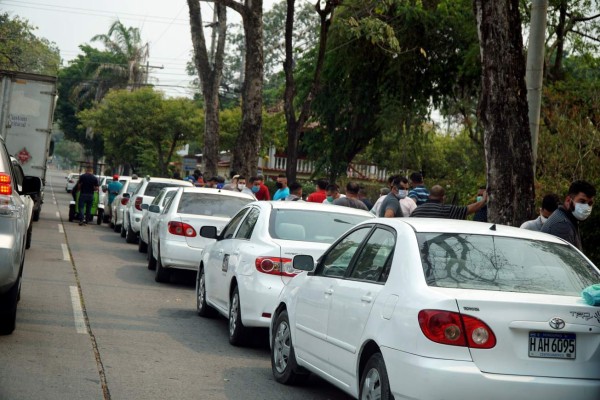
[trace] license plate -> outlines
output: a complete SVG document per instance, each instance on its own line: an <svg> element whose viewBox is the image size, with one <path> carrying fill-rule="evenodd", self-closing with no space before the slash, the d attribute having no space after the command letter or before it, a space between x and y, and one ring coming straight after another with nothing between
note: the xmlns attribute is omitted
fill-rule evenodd
<svg viewBox="0 0 600 400"><path fill-rule="evenodd" d="M572 333L535 332L529 332L529 344L528 351L529 357L544 358L575 359L576 353L576 335Z"/></svg>

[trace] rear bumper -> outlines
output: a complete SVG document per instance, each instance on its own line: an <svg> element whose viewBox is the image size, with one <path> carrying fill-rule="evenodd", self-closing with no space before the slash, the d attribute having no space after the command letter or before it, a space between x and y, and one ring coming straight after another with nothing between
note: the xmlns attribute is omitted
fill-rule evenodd
<svg viewBox="0 0 600 400"><path fill-rule="evenodd" d="M130 222L131 228L135 233L139 233L141 228L141 221L143 214L140 212L133 212L135 213L130 213Z"/></svg>
<svg viewBox="0 0 600 400"><path fill-rule="evenodd" d="M12 287L18 278L21 261L20 257L22 254L22 246L16 243L15 238L11 235L0 234L0 294L4 293Z"/></svg>
<svg viewBox="0 0 600 400"><path fill-rule="evenodd" d="M258 327L270 327L271 319L273 313L278 302L279 295L284 286L281 276L262 274L260 277L255 274L247 276L236 275L240 294L240 300L242 315L242 321L245 326Z"/></svg>
<svg viewBox="0 0 600 400"><path fill-rule="evenodd" d="M186 241L178 241L166 240L160 242L160 251L161 261L164 267L171 268L194 270L197 271L201 260L203 249L199 248L193 248L187 245Z"/></svg>
<svg viewBox="0 0 600 400"><path fill-rule="evenodd" d="M527 398L529 400L563 400L567 399L590 400L600 399L600 380L575 379L509 375L483 373L471 362L428 358L388 348L383 346L381 349L385 362L392 392L396 400L405 399L434 399L447 398L499 400Z"/></svg>

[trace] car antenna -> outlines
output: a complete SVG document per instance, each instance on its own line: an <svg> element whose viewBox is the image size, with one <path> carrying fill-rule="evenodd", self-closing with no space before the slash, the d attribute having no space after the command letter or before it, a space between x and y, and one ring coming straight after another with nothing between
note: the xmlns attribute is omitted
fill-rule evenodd
<svg viewBox="0 0 600 400"><path fill-rule="evenodd" d="M490 230L495 231L496 231L496 224L493 224L490 228Z"/></svg>

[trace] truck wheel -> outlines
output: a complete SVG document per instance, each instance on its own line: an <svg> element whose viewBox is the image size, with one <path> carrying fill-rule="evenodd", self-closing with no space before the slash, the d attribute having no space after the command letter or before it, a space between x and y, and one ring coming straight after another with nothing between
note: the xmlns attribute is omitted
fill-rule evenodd
<svg viewBox="0 0 600 400"><path fill-rule="evenodd" d="M100 209L99 209L97 213L97 218L96 216L97 221L97 225L101 225L104 218L104 210Z"/></svg>
<svg viewBox="0 0 600 400"><path fill-rule="evenodd" d="M34 225L30 224L28 230L27 229L26 244L26 249L29 249L31 246L32 234L32 230L33 226Z"/></svg>
<svg viewBox="0 0 600 400"><path fill-rule="evenodd" d="M16 314L21 282L21 277L19 276L18 280L8 292L0 296L0 335L9 335L14 331L16 324Z"/></svg>
<svg viewBox="0 0 600 400"><path fill-rule="evenodd" d="M33 221L38 221L40 217L41 207L38 209L33 211L32 218Z"/></svg>

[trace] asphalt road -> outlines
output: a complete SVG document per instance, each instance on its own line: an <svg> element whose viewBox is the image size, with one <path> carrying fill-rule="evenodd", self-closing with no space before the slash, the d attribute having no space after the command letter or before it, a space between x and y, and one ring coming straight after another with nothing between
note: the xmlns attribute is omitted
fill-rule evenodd
<svg viewBox="0 0 600 400"><path fill-rule="evenodd" d="M227 322L224 318L204 319L195 314L195 274L179 270L168 285L154 282L153 271L147 270L145 254L137 252L137 246L128 244L105 224L82 226L68 222L68 203L71 197L65 190L65 172L50 170L41 219L34 223L32 246L27 252L16 329L12 335L0 337L0 400L41 399L349 399L343 392L314 376L302 387L289 387L276 383L272 377L267 332L258 330L251 347L239 348L231 346L227 339Z"/></svg>

